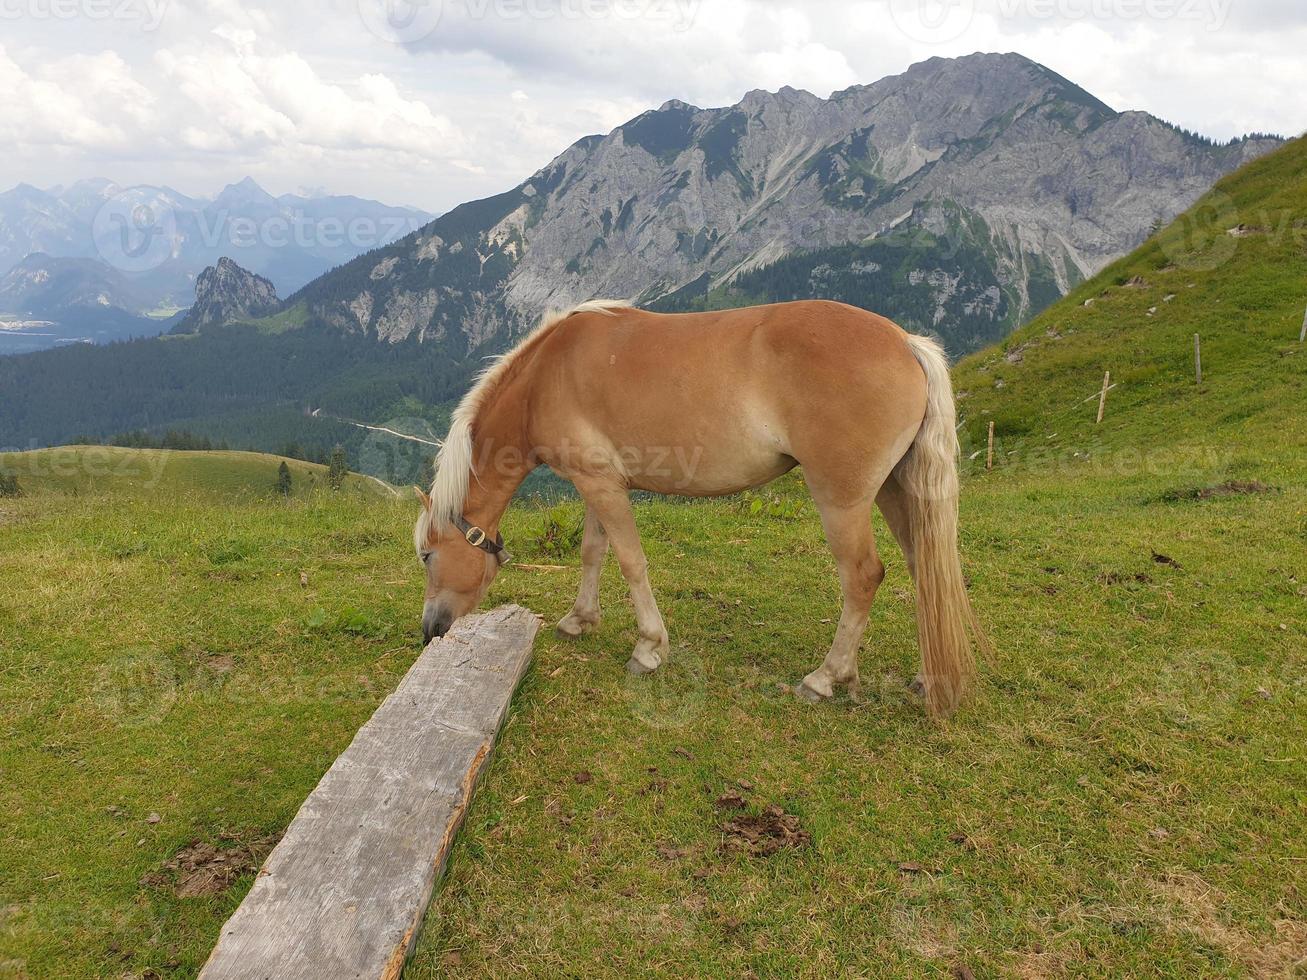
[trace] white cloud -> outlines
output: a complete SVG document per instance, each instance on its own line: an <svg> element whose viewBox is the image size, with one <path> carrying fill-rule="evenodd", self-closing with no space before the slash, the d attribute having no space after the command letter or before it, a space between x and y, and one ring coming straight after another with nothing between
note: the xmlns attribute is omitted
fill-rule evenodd
<svg viewBox="0 0 1307 980"><path fill-rule="evenodd" d="M128 66L117 54L106 52L91 56L76 54L34 64L20 63L0 44L0 88L7 96L0 103L0 139L11 151L24 146L74 148L92 152L120 148L143 135L155 97L134 79Z"/></svg>
<svg viewBox="0 0 1307 980"><path fill-rule="evenodd" d="M604 131L672 97L703 106L730 104L750 89L792 85L821 94L895 73L926 57L1015 50L1049 66L1118 109L1139 108L1219 138L1257 129L1295 134L1306 128L1307 14L1299 0L952 0L712 0L430 0L422 35L405 46L370 31L358 5L392 0L170 0L157 30L146 30L149 19L7 19L0 61L1 187L23 180L48 184L101 173L121 182L169 183L203 193L250 172L275 191L310 185L440 209L508 188L583 135ZM942 9L962 11L940 31L912 16Z"/></svg>

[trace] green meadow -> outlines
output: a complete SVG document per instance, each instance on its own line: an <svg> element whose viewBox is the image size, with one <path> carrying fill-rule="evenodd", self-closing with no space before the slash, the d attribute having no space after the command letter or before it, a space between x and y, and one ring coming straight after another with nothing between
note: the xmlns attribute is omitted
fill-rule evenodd
<svg viewBox="0 0 1307 980"><path fill-rule="evenodd" d="M861 697L810 706L788 689L823 658L840 604L834 569L798 473L754 494L712 502L640 501L636 511L672 642L671 660L651 678L623 672L636 629L615 562L604 568L600 632L575 642L543 634L405 976L599 975L1134 976L1296 977L1307 967L1307 351L1297 340L1307 296L1307 155L1300 141L1224 181L1194 210L997 347L969 358L956 369L964 436L963 554L976 605L997 647L972 697L950 722L932 723L906 685L918 669L909 577L878 516L878 541L889 567L863 648ZM322 468L292 462L294 493L276 493L277 457L77 448L0 457L24 493L0 504L0 977L192 977L297 807L418 654L422 578L409 541L416 505L361 477L332 492ZM529 605L551 624L569 610L578 579L580 505L521 503L503 528L519 566L501 572L488 602ZM739 829L772 820L786 833L756 841ZM1102 424L1094 423L1104 371L1113 379ZM1193 333L1202 337L1204 379L1193 378ZM983 468L989 421L997 433L994 469Z"/></svg>

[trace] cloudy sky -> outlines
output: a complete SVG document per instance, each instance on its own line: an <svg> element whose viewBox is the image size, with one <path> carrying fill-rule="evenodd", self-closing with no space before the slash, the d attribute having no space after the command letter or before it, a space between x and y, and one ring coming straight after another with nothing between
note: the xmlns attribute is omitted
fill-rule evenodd
<svg viewBox="0 0 1307 980"><path fill-rule="evenodd" d="M604 131L672 97L703 106L730 105L749 89L791 85L822 94L898 72L924 57L1016 50L1054 69L1119 109L1139 108L1222 140L1251 130L1296 135L1307 129L1307 10L1299 0L561 0L178 0L0 0L0 189L22 181L44 187L95 175L126 183L166 183L198 196L249 174L275 193L308 189L354 194L438 210L515 185L581 135Z"/></svg>

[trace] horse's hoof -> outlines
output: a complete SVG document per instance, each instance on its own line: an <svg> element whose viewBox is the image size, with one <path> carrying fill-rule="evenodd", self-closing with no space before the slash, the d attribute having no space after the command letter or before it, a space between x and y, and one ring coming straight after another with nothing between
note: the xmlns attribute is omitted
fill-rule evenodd
<svg viewBox="0 0 1307 980"><path fill-rule="evenodd" d="M627 672L634 676L640 676L653 673L659 665L657 664L651 666L642 662L633 655L628 661L626 666Z"/></svg>
<svg viewBox="0 0 1307 980"><path fill-rule="evenodd" d="M805 701L815 704L828 700L831 696L820 692L809 686L806 680L794 685L793 690L796 696Z"/></svg>
<svg viewBox="0 0 1307 980"><path fill-rule="evenodd" d="M556 626L556 631L559 636L571 639L575 639L593 632L598 628L598 621L584 620L572 614L563 618Z"/></svg>
<svg viewBox="0 0 1307 980"><path fill-rule="evenodd" d="M923 676L919 675L906 685L908 690L915 695L924 697L926 692Z"/></svg>

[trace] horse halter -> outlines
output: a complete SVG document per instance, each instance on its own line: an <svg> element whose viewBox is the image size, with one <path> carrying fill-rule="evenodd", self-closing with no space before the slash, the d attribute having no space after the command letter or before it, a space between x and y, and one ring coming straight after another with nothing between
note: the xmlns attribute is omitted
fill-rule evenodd
<svg viewBox="0 0 1307 980"><path fill-rule="evenodd" d="M502 565L512 558L506 551L502 534L497 534L495 539L491 540L483 529L470 523L460 515L455 515L452 519L452 523L463 535L466 541L473 546L497 558Z"/></svg>

